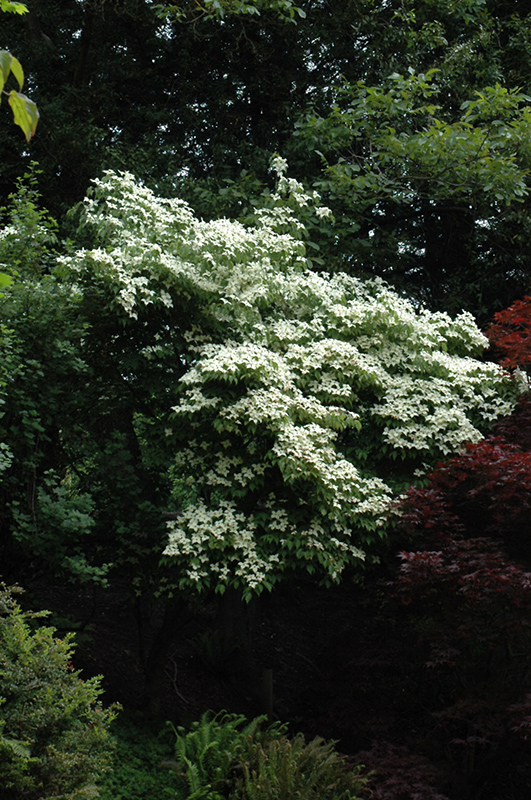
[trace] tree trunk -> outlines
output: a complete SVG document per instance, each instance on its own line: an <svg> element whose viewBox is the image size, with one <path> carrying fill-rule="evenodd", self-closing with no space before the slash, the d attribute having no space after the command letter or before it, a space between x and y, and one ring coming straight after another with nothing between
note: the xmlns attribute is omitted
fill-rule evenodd
<svg viewBox="0 0 531 800"><path fill-rule="evenodd" d="M165 678L170 652L180 620L187 607L183 601L174 599L165 605L161 624L150 643L149 647L145 648L145 640L142 610L139 604L135 609L139 633L139 649L144 671L144 704L146 712L152 718L159 718L165 705Z"/></svg>
<svg viewBox="0 0 531 800"><path fill-rule="evenodd" d="M241 694L250 696L255 703L259 713L265 713L269 718L273 718L273 670L262 666L257 660L252 648L252 629L256 618L257 600L245 603L237 590L229 588L220 599L218 608L217 627L221 652L225 654L224 669L229 680Z"/></svg>

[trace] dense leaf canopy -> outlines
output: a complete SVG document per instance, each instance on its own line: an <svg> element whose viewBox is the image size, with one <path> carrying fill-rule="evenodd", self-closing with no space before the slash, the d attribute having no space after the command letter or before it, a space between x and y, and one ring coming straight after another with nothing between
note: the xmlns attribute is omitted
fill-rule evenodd
<svg viewBox="0 0 531 800"><path fill-rule="evenodd" d="M337 0L177 3L168 7L134 0L109 3L71 1L60 6L32 1L23 20L5 19L6 46L25 63L31 97L37 101L43 117L38 139L31 143L31 154L45 170L40 183L53 212L60 213L83 197L91 179L107 168L129 169L159 192L186 197L201 216L245 216L257 194L268 186L267 166L275 150L287 157L296 178L317 186L336 215L336 227L311 228L309 236L327 257L326 268L381 276L438 309L458 313L463 306L485 320L527 290L529 279L527 100L531 46L527 11L521 4L484 2ZM3 166L0 187L7 196L18 176L22 143L15 140L16 133L3 128L0 149Z"/></svg>
<svg viewBox="0 0 531 800"><path fill-rule="evenodd" d="M283 602L295 585L323 597L322 588L355 575L337 591L363 597L365 640L392 628L411 665L396 652L347 659L347 669L374 667L390 692L393 721L379 728L405 741L403 708L415 709L408 744L443 763L455 796L528 796L526 737L529 731L529 574L506 555L529 560L529 369L531 214L531 14L525 3L486 0L95 0L29 1L26 15L2 15L0 82L27 140L9 123L0 125L0 553L5 577L56 593L66 582L109 588L136 620L147 707L160 712L172 637L186 614L199 628L216 607L216 626L201 642L235 677L240 693L256 693L272 711L271 669L260 671L247 641L245 601L290 582L261 608ZM47 628L30 633L23 614L4 591L2 602L18 625L19 643L0 664L9 680L25 687L19 668L28 652L39 676L56 667L57 686L72 684L91 708L76 706L95 737L98 681L82 684L69 665L69 636L61 644ZM0 687L0 768L40 796L39 771L25 770L42 754L23 708ZM424 759L403 759L401 747L374 745L371 758L392 777L372 793L434 796L434 773ZM408 539L395 599L382 600L380 577L388 584L391 547ZM52 777L70 780L70 745L79 722L76 709ZM62 720L61 702L45 687L35 719ZM399 596L410 608L409 622L393 605ZM18 3L0 0L0 11L23 11ZM356 687L356 712L365 705L369 696ZM101 766L97 755L80 780Z"/></svg>

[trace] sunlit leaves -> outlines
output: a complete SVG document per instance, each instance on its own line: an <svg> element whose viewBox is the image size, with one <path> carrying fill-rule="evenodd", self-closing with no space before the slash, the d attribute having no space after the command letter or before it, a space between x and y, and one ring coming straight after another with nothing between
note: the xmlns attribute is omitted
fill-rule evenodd
<svg viewBox="0 0 531 800"><path fill-rule="evenodd" d="M26 5L22 3L18 2L12 2L9 0L0 0L0 11L4 13L13 13L21 15L27 13L28 9Z"/></svg>
<svg viewBox="0 0 531 800"><path fill-rule="evenodd" d="M13 112L14 121L23 131L27 141L29 141L35 133L39 117L39 113L36 104L19 91L12 90L7 93L4 89L5 84L11 74L16 78L21 91L24 81L24 73L21 65L19 61L7 51L0 51L0 102L2 93L8 94L8 102Z"/></svg>
<svg viewBox="0 0 531 800"><path fill-rule="evenodd" d="M27 141L29 141L35 133L39 118L39 114L36 104L23 94L12 90L9 94L8 102L13 112L14 120L15 124L19 125L24 133Z"/></svg>
<svg viewBox="0 0 531 800"><path fill-rule="evenodd" d="M0 289L9 287L12 283L12 279L9 275L0 272Z"/></svg>
<svg viewBox="0 0 531 800"><path fill-rule="evenodd" d="M439 197L465 198L469 201L509 202L527 195L527 167L518 157L520 143L531 135L531 119L527 105L529 98L524 94L497 86L476 93L475 98L462 104L463 116L450 121L439 115L442 109L438 103L437 70L425 74L392 75L384 86L372 87L364 84L344 85L339 93L338 102L327 118L311 117L298 129L305 137L311 138L328 153L331 186L352 189L360 201L364 192L366 206L386 197L412 201L415 194L429 194L435 200ZM349 156L332 161L340 148L349 148Z"/></svg>
<svg viewBox="0 0 531 800"><path fill-rule="evenodd" d="M259 16L263 13L272 13L283 19L294 22L298 19L306 18L306 12L291 0L255 0L251 3L244 0L194 0L190 2L182 0L178 3L170 4L159 3L155 7L156 13L162 17L171 17L180 21L195 21L203 19L223 19L228 16L235 15Z"/></svg>

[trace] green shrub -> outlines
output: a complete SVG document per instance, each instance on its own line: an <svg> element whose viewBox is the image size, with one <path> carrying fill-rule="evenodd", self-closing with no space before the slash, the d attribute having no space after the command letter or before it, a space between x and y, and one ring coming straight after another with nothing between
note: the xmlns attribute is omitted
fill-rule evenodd
<svg viewBox="0 0 531 800"><path fill-rule="evenodd" d="M297 734L294 738L290 739L283 735L280 739L264 743L256 742L250 747L248 759L241 763L241 772L235 783L230 795L231 800L292 800L296 798L303 800L354 800L359 797L366 780L360 776L360 768L349 766L345 758L335 751L333 742L326 742L318 737L307 744L302 734Z"/></svg>
<svg viewBox="0 0 531 800"><path fill-rule="evenodd" d="M360 775L360 767L349 767L345 758L335 751L333 742L328 743L318 737L308 744L301 733L291 739L286 735L286 726L277 722L262 730L265 717L259 717L247 724L243 716L230 715L223 712L213 718L207 713L187 732L182 728L176 729L175 761L164 763L175 771L179 781L178 798L189 800L316 800L356 800L366 782Z"/></svg>
<svg viewBox="0 0 531 800"><path fill-rule="evenodd" d="M97 698L102 694L99 677L82 680L72 665L73 644L71 634L59 640L53 627L39 627L33 631L27 621L43 614L22 611L13 595L19 590L0 585L0 786L8 800L79 800L97 796L96 781L108 765L112 743L108 730L110 723L116 714L117 705L105 710Z"/></svg>
<svg viewBox="0 0 531 800"><path fill-rule="evenodd" d="M160 770L161 761L172 757L174 742L170 742L167 730L160 733L147 726L137 723L133 719L121 716L114 722L111 729L116 742L114 750L112 768L103 776L99 792L99 800L162 800L167 797L182 800L186 800L187 794L177 794L177 776L172 772Z"/></svg>
<svg viewBox="0 0 531 800"><path fill-rule="evenodd" d="M236 764L240 762L243 754L254 739L273 738L281 735L282 726L277 723L263 732L261 726L266 717L258 717L246 725L245 717L222 712L214 717L207 711L198 722L194 722L188 732L182 726L174 730L176 736L175 749L175 761L168 761L163 764L175 772L178 778L179 790L187 800L221 800L229 796L231 782Z"/></svg>

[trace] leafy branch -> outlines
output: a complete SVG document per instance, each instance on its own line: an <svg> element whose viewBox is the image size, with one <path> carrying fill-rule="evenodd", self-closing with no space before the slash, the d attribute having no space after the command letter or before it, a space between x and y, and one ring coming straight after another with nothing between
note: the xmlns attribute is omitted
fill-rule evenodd
<svg viewBox="0 0 531 800"><path fill-rule="evenodd" d="M13 112L14 121L23 131L28 143L35 133L39 117L39 113L36 104L25 95L21 93L24 81L24 74L23 69L19 61L10 52L3 50L0 53L0 103L2 94L8 95L8 102ZM10 75L14 76L18 83L19 91L14 90L6 91L4 87ZM19 4L9 4L12 5L21 5Z"/></svg>

